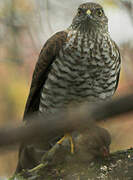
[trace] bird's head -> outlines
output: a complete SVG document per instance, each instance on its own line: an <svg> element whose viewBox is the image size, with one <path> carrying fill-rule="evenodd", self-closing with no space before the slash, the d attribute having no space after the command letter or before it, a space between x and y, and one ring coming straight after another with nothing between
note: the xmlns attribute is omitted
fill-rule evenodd
<svg viewBox="0 0 133 180"><path fill-rule="evenodd" d="M110 151L109 147L111 143L111 137L109 132L105 129L95 125L93 126L92 126L77 137L77 140L75 144L75 148L77 152L78 156L80 160L80 161L84 162L91 161L100 157L101 158L105 158L109 157Z"/></svg>
<svg viewBox="0 0 133 180"><path fill-rule="evenodd" d="M91 135L92 139L93 143L92 142L92 147L91 147L93 151L92 152L94 157L108 157L110 153L110 151L109 147L111 143L111 138L110 134L106 129L96 126L95 128L94 126L94 131L95 133L92 132L92 137Z"/></svg>
<svg viewBox="0 0 133 180"><path fill-rule="evenodd" d="M76 29L81 31L86 32L92 29L97 30L101 30L108 31L108 18L107 18L101 5L94 3L85 3L80 5L77 11L77 13L72 22L72 28L76 30Z"/></svg>

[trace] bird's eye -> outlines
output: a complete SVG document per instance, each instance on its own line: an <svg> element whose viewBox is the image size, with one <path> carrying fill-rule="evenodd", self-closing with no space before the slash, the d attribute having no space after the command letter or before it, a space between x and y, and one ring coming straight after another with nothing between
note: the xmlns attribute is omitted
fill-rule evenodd
<svg viewBox="0 0 133 180"><path fill-rule="evenodd" d="M81 8L79 8L77 14L79 16L80 16L82 12Z"/></svg>
<svg viewBox="0 0 133 180"><path fill-rule="evenodd" d="M101 17L103 14L103 10L101 9L97 9L96 12L97 16Z"/></svg>

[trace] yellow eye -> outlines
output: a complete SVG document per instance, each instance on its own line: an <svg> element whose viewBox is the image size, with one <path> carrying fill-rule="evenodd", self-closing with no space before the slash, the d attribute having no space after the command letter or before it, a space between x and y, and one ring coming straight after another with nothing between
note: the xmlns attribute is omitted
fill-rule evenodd
<svg viewBox="0 0 133 180"><path fill-rule="evenodd" d="M103 10L101 9L97 9L96 12L97 16L101 17L103 14Z"/></svg>

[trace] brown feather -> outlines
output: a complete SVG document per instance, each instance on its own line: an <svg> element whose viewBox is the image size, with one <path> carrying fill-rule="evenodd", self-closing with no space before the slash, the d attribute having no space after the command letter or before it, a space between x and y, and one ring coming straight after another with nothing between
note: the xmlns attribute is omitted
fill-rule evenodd
<svg viewBox="0 0 133 180"><path fill-rule="evenodd" d="M50 67L53 62L58 54L60 49L66 41L67 37L67 33L66 31L62 31L53 35L45 44L42 49L40 53L39 58L36 64L32 80L29 94L26 105L24 114L24 118L29 114L34 112L38 110L40 101L40 94L42 86L44 85L48 75Z"/></svg>

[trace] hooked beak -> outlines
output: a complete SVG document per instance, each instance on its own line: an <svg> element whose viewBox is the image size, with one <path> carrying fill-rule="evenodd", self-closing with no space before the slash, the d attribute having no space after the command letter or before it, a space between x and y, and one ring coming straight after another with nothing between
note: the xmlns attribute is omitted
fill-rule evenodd
<svg viewBox="0 0 133 180"><path fill-rule="evenodd" d="M87 16L87 17L91 18L91 12L89 8L86 12Z"/></svg>

